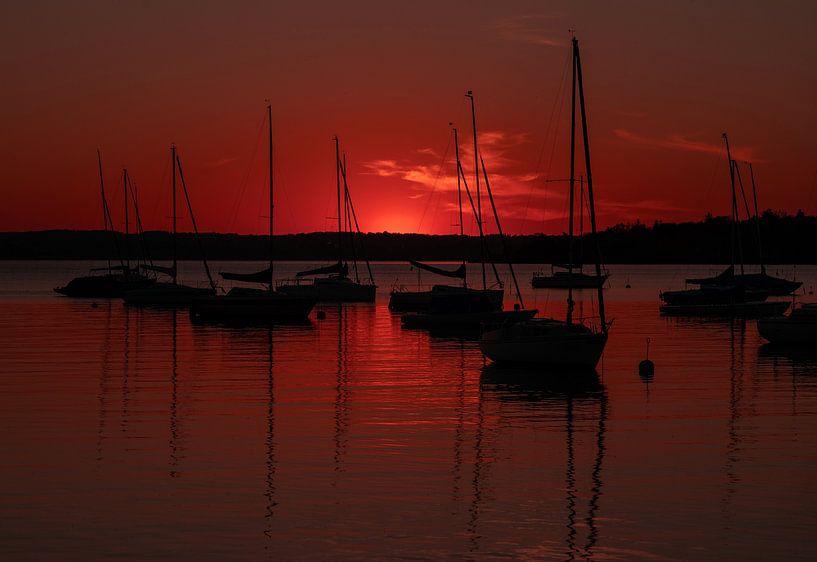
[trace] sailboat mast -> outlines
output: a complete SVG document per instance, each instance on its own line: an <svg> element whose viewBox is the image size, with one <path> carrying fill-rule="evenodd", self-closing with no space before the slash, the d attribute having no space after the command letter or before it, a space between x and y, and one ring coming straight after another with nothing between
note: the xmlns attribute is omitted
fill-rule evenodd
<svg viewBox="0 0 817 562"><path fill-rule="evenodd" d="M766 268L763 260L761 238L760 222L756 186L754 177L752 164L750 161L749 166L753 195L756 229L758 248L758 257L761 273L765 273Z"/></svg>
<svg viewBox="0 0 817 562"><path fill-rule="evenodd" d="M483 290L487 289L485 263L485 253L484 238L482 232L482 216L481 207L480 184L480 173L478 157L477 131L475 109L475 103L473 93L470 89L465 96L469 98L471 106L473 136L475 171L475 184L477 204L477 220L479 224L481 259L481 266Z"/></svg>
<svg viewBox="0 0 817 562"><path fill-rule="evenodd" d="M460 236L462 244L462 249L463 253L462 258L463 269L465 268L466 258L465 252L466 248L465 243L462 203L462 195L460 171L460 162L458 136L458 131L456 127L452 127L453 129L456 165L457 185L458 202L459 216ZM467 277L465 274L462 280L463 288L467 288Z"/></svg>
<svg viewBox="0 0 817 562"><path fill-rule="evenodd" d="M566 319L568 324L572 323L573 309L574 304L573 297L573 281L572 277L573 265L573 224L575 180L575 156L576 102L577 68L577 41L574 36L572 48L573 52L572 57L572 81L570 131L569 195L570 201L568 251L568 289Z"/></svg>
<svg viewBox="0 0 817 562"><path fill-rule="evenodd" d="M100 190L103 214L104 228L107 236L109 220L108 219L108 211L104 188L104 181L102 167L101 154L99 149L97 149L99 175L100 181ZM111 272L111 264L110 255L108 255L107 261L109 275ZM113 228L112 224L110 228Z"/></svg>
<svg viewBox="0 0 817 562"><path fill-rule="evenodd" d="M129 272L130 268L129 235L128 188L128 173L125 167L123 171L124 208L125 227L124 246L125 261Z"/></svg>
<svg viewBox="0 0 817 562"><path fill-rule="evenodd" d="M341 181L340 177L341 173L341 168L339 149L339 140L337 136L334 137L336 157L336 179L337 201L337 214L338 236L338 263L342 263L343 258L342 245L342 241L343 237L342 232L342 222L341 199L341 186L340 188Z"/></svg>
<svg viewBox="0 0 817 562"><path fill-rule="evenodd" d="M176 167L177 160L175 144L171 144L172 171L172 255L172 283L177 285L177 236L176 185Z"/></svg>
<svg viewBox="0 0 817 562"><path fill-rule="evenodd" d="M581 114L584 150L585 167L587 180L588 203L590 215L592 235L596 245L596 255L595 266L597 279L601 279L601 255L598 238L592 178L592 173L589 142L585 101L579 48L577 40L574 36L573 41L577 74ZM602 283L597 283L600 325L603 333L607 334L607 327Z"/></svg>
<svg viewBox="0 0 817 562"><path fill-rule="evenodd" d="M269 258L270 280L269 289L271 293L274 289L273 260L273 211L274 207L273 196L273 188L274 184L273 173L273 148L272 129L271 104L267 104L269 152L269 238Z"/></svg>
<svg viewBox="0 0 817 562"><path fill-rule="evenodd" d="M740 244L739 240L740 234L738 230L739 224L739 218L737 214L737 204L735 184L735 177L734 162L732 159L727 133L723 132L723 136L725 143L729 167L731 191L732 211L731 246L731 264L733 271L736 264L735 253L735 249L736 243ZM743 266L741 257L741 273L743 273Z"/></svg>

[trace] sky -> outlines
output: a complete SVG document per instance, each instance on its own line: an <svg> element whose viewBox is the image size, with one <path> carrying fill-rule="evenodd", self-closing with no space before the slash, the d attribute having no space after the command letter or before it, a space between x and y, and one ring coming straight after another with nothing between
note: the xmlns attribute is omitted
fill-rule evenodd
<svg viewBox="0 0 817 562"><path fill-rule="evenodd" d="M335 223L335 134L347 159L349 185L362 231L454 233L458 228L451 122L458 128L464 171L474 183L471 117L465 91L474 91L480 146L504 230L513 234L566 230L568 157L570 30L575 30L581 49L599 224L694 220L729 213L730 193L721 133L728 132L735 159L753 162L760 208L817 213L817 150L812 134L817 128L817 3L810 1L560 1L386 2L152 1L80 1L72 2L5 2L0 5L0 231L102 228L96 149L101 150L106 188L115 226L123 228L121 171L127 167L137 189L144 229L170 228L170 145L177 145L199 230L215 232L267 233L268 223L265 100L269 99L273 115L276 234L331 230ZM179 230L190 230L189 215L180 212ZM465 219L466 232L475 232L474 219Z"/></svg>

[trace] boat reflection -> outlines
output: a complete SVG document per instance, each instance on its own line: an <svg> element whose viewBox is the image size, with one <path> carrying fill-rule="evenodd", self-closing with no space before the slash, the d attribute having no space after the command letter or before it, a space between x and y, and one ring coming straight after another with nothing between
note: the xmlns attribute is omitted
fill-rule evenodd
<svg viewBox="0 0 817 562"><path fill-rule="evenodd" d="M593 560L600 536L598 521L603 486L602 471L606 451L605 436L609 410L606 390L595 370L563 373L558 372L544 373L539 369L507 367L492 363L483 367L481 374L480 395L480 414L478 421L475 473L474 514L478 516L480 500L479 488L483 459L479 456L481 426L484 422L483 405L494 401L524 406L526 414L549 420L550 425L562 423L564 428L565 462L564 477L565 505L563 547L556 547L553 541L543 541L535 554L549 558ZM577 465L577 432L587 429L588 425L594 426L594 452L592 466ZM580 474L589 470L591 483L583 519L580 514L582 510L582 495L577 482ZM468 530L475 532L478 526L475 520Z"/></svg>

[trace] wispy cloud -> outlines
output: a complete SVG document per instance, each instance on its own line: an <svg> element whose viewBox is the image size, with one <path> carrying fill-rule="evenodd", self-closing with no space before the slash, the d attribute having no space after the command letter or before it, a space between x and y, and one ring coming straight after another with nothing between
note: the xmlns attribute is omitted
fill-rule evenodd
<svg viewBox="0 0 817 562"><path fill-rule="evenodd" d="M524 15L502 20L496 26L501 38L511 41L520 42L532 45L537 45L551 47L565 46L566 42L553 36L553 34L545 29L548 23L552 22L555 17L536 15Z"/></svg>
<svg viewBox="0 0 817 562"><path fill-rule="evenodd" d="M724 154L724 144L690 139L678 134L674 134L663 137L651 137L632 132L624 129L614 129L613 133L623 140L644 146L674 150L715 154ZM758 161L756 149L751 147L740 147L732 146L731 151L734 159L748 161Z"/></svg>
<svg viewBox="0 0 817 562"><path fill-rule="evenodd" d="M220 167L238 160L240 158L236 157L227 157L212 161L205 164L209 167Z"/></svg>

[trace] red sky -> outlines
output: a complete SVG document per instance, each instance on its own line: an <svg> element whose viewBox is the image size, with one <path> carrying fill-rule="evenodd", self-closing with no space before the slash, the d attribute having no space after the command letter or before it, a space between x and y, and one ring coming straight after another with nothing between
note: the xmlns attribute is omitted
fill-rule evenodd
<svg viewBox="0 0 817 562"><path fill-rule="evenodd" d="M101 227L95 149L101 148L114 219L121 228L121 193L117 183L125 165L140 188L142 218L147 229L169 228L169 143L177 143L201 230L244 233L265 232L265 137L259 137L266 97L273 105L276 152L276 220L278 233L331 229L334 204L333 134L338 134L349 161L349 181L363 231L455 232L454 199L449 120L460 126L467 174L473 173L468 106L463 94L470 88L475 92L482 149L507 232L561 232L565 226L565 185L544 180L565 178L568 105L560 103L571 28L575 28L582 50L599 214L602 227L623 221L690 220L728 212L727 172L720 135L728 130L737 158L754 160L761 207L817 213L817 154L813 133L817 128L817 4L810 2L631 1L417 2L163 2L144 0L140 2L5 2L0 9L0 144L0 230Z"/></svg>

